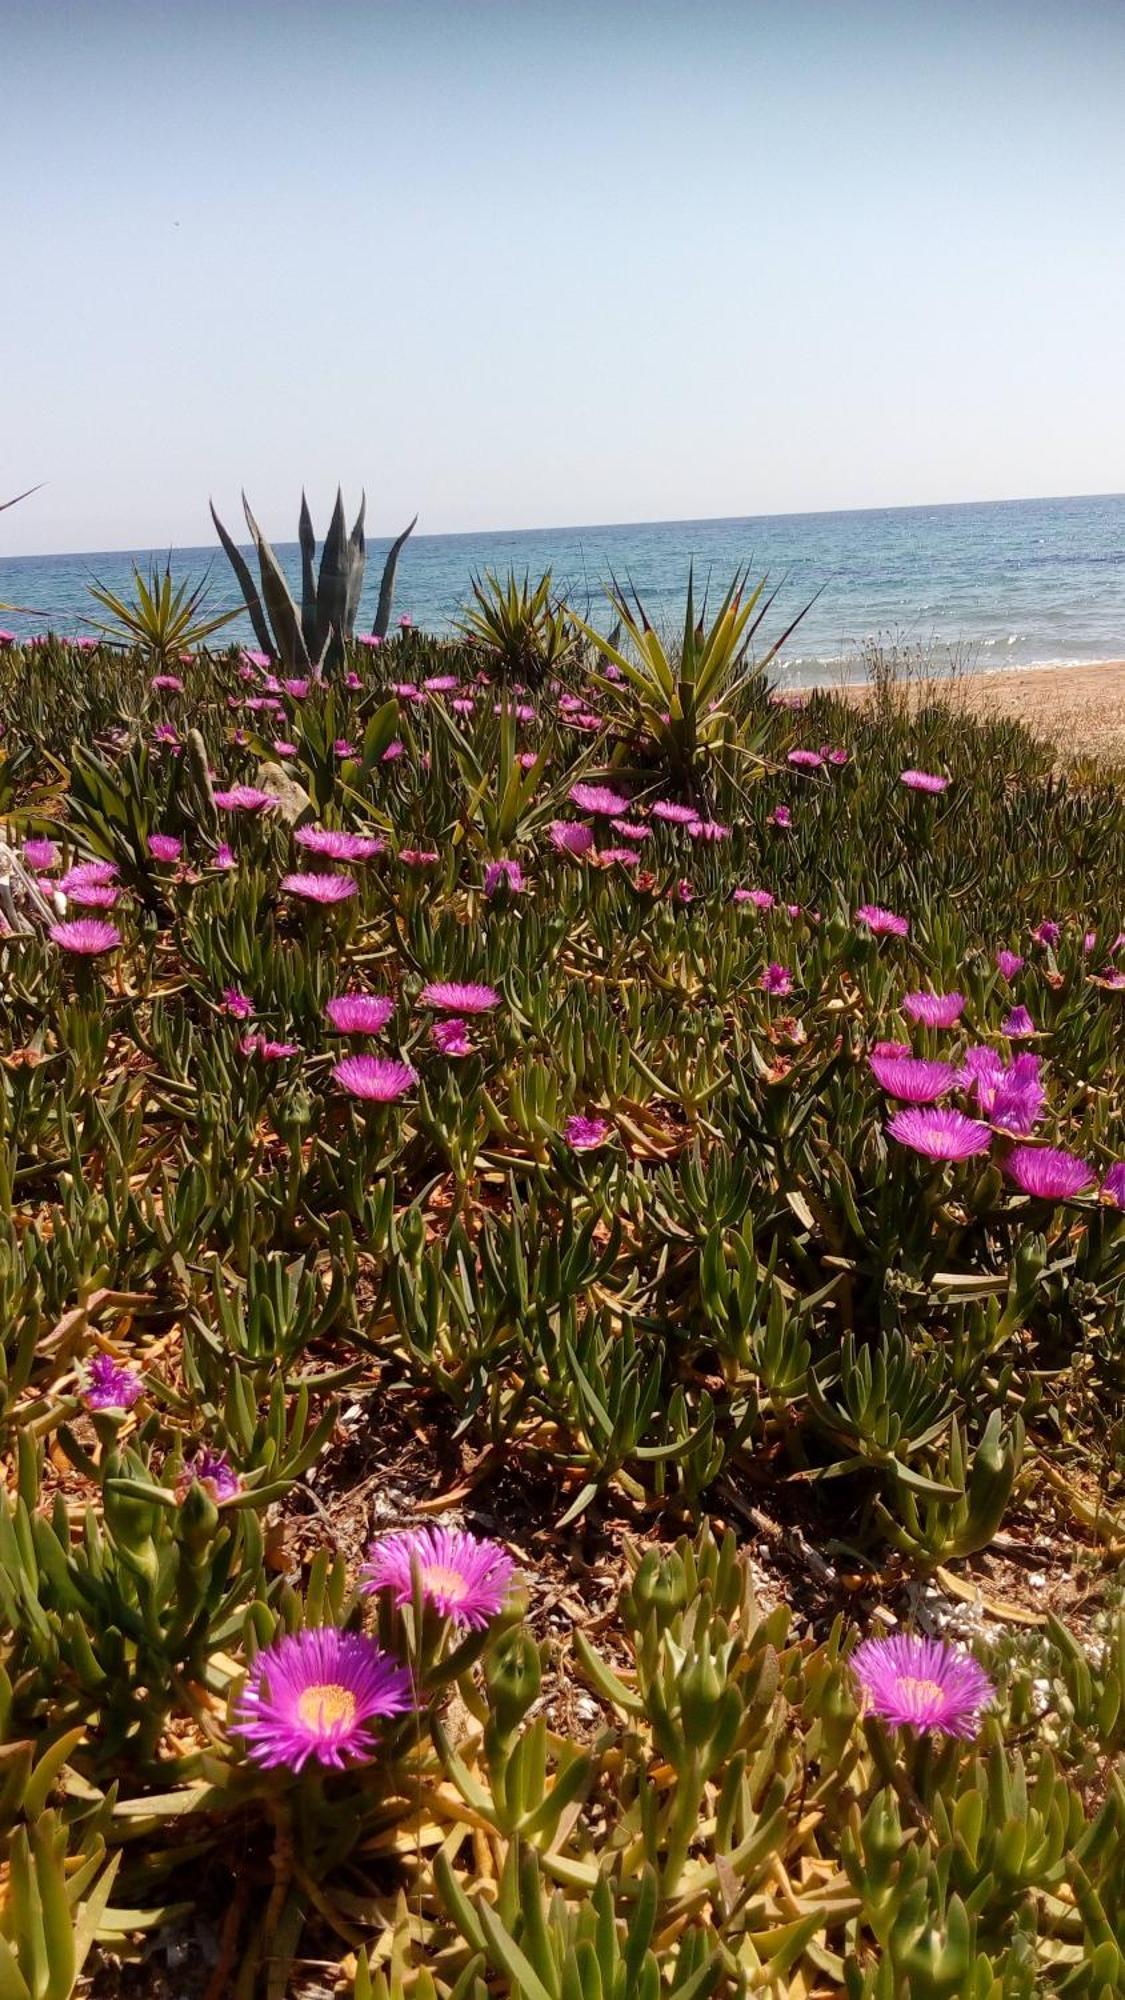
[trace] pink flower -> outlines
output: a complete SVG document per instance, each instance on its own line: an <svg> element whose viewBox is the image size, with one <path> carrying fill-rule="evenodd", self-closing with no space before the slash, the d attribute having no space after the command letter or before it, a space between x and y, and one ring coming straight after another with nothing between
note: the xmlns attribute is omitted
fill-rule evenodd
<svg viewBox="0 0 1125 2000"><path fill-rule="evenodd" d="M672 801L659 800L652 806L652 817L670 824L690 825L699 818L697 811L691 807Z"/></svg>
<svg viewBox="0 0 1125 2000"><path fill-rule="evenodd" d="M309 679L302 677L286 678L282 683L285 692L292 698L296 700L301 700L308 696L310 685Z"/></svg>
<svg viewBox="0 0 1125 2000"><path fill-rule="evenodd" d="M237 987L224 990L222 998L223 1011L235 1019L244 1020L252 1017L255 1011L254 1001Z"/></svg>
<svg viewBox="0 0 1125 2000"><path fill-rule="evenodd" d="M155 691L182 691L184 684L180 676L170 673L158 673L151 678L150 686Z"/></svg>
<svg viewBox="0 0 1125 2000"><path fill-rule="evenodd" d="M460 684L457 675L434 675L426 678L424 682L425 689L431 692L444 693L450 693L457 689Z"/></svg>
<svg viewBox="0 0 1125 2000"><path fill-rule="evenodd" d="M1105 1176L1101 1191L1103 1199L1120 1209L1125 1209L1125 1161L1120 1161L1111 1166Z"/></svg>
<svg viewBox="0 0 1125 2000"><path fill-rule="evenodd" d="M236 867L236 859L233 852L228 843L220 843L215 850L213 858L213 866L224 871L228 871Z"/></svg>
<svg viewBox="0 0 1125 2000"><path fill-rule="evenodd" d="M385 851L386 842L377 836L366 836L335 829L328 829L315 825L306 825L295 829L293 837L297 844L316 855L338 861L359 862L369 859Z"/></svg>
<svg viewBox="0 0 1125 2000"><path fill-rule="evenodd" d="M777 805L769 815L769 823L783 829L789 829L792 824L792 817L790 809L783 805Z"/></svg>
<svg viewBox="0 0 1125 2000"><path fill-rule="evenodd" d="M864 904L856 910L856 923L864 926L873 935L893 935L905 938L909 932L909 920L879 906Z"/></svg>
<svg viewBox="0 0 1125 2000"><path fill-rule="evenodd" d="M605 786L578 783L571 787L569 798L579 809L593 815L599 815L611 818L628 814L629 800Z"/></svg>
<svg viewBox="0 0 1125 2000"><path fill-rule="evenodd" d="M173 863L179 860L182 852L182 841L172 836L158 833L148 837L148 848L153 859L162 863Z"/></svg>
<svg viewBox="0 0 1125 2000"><path fill-rule="evenodd" d="M316 873L289 873L281 879L281 889L286 893L320 905L338 904L353 897L357 892L358 886L354 878L346 874Z"/></svg>
<svg viewBox="0 0 1125 2000"><path fill-rule="evenodd" d="M821 753L807 748L794 748L787 753L787 761L794 766L812 769L822 767L825 759Z"/></svg>
<svg viewBox="0 0 1125 2000"><path fill-rule="evenodd" d="M382 753L381 759L382 763L394 762L400 759L405 753L405 747L401 739L392 739ZM350 748L348 754L355 755L359 754L358 750Z"/></svg>
<svg viewBox="0 0 1125 2000"><path fill-rule="evenodd" d="M988 1150L991 1135L988 1127L965 1116L955 1109L942 1107L924 1108L912 1107L896 1114L888 1123L887 1131L889 1135L916 1152L935 1160L958 1161Z"/></svg>
<svg viewBox="0 0 1125 2000"><path fill-rule="evenodd" d="M694 886L688 878L681 878L677 883L671 893L673 900L685 906L695 901L696 892ZM635 861L637 857L629 857Z"/></svg>
<svg viewBox="0 0 1125 2000"><path fill-rule="evenodd" d="M1023 969L1025 962L1024 958L1017 954L1005 949L1001 949L996 952L996 964L1002 975L1009 982Z"/></svg>
<svg viewBox="0 0 1125 2000"><path fill-rule="evenodd" d="M466 1021L458 1016L433 1023L430 1033L432 1042L439 1052L448 1057L461 1058L472 1054L474 1045L468 1034Z"/></svg>
<svg viewBox="0 0 1125 2000"><path fill-rule="evenodd" d="M1060 1149L1018 1145L1010 1150L1002 1163L1009 1178L1025 1193L1045 1200L1058 1201L1072 1198L1091 1186L1095 1178L1092 1168L1078 1156Z"/></svg>
<svg viewBox="0 0 1125 2000"><path fill-rule="evenodd" d="M345 1769L347 1760L367 1761L375 1754L374 1721L408 1711L412 1705L411 1675L365 1634L315 1626L282 1637L258 1654L235 1705L231 1730L245 1739L251 1760L266 1768L284 1767L298 1773L310 1759L333 1769Z"/></svg>
<svg viewBox="0 0 1125 2000"><path fill-rule="evenodd" d="M206 1490L218 1506L238 1496L242 1489L240 1478L231 1466L225 1453L205 1446L193 1461L184 1468L184 1475L177 1488L177 1496L182 1502L193 1485L198 1484Z"/></svg>
<svg viewBox="0 0 1125 2000"><path fill-rule="evenodd" d="M79 956L94 956L117 949L121 942L120 933L112 923L95 919L80 919L58 923L50 927L49 936L62 949Z"/></svg>
<svg viewBox="0 0 1125 2000"><path fill-rule="evenodd" d="M143 1384L139 1376L129 1368L118 1363L109 1354L99 1353L92 1358L89 1364L86 1383L82 1391L82 1400L90 1411L117 1410L128 1411L143 1394Z"/></svg>
<svg viewBox="0 0 1125 2000"><path fill-rule="evenodd" d="M431 982L423 987L419 996L420 1003L445 1013L456 1015L486 1013L500 1004L500 994L490 985L470 982Z"/></svg>
<svg viewBox="0 0 1125 2000"><path fill-rule="evenodd" d="M394 1011L394 1001L389 997L358 992L351 992L329 998L325 1006L325 1012L331 1025L337 1032L347 1034L377 1034L386 1026Z"/></svg>
<svg viewBox="0 0 1125 2000"><path fill-rule="evenodd" d="M550 837L553 844L559 851L575 857L583 856L592 848L594 835L589 828L581 824L555 820L550 827Z"/></svg>
<svg viewBox="0 0 1125 2000"><path fill-rule="evenodd" d="M109 909L115 907L119 899L120 891L114 886L109 884L91 883L76 883L69 889L68 901L82 908Z"/></svg>
<svg viewBox="0 0 1125 2000"><path fill-rule="evenodd" d="M404 848L399 851L399 859L403 864L413 867L423 867L435 864L439 861L439 855L436 851Z"/></svg>
<svg viewBox="0 0 1125 2000"><path fill-rule="evenodd" d="M733 893L732 900L739 902L748 902L758 910L764 912L774 907L776 899L770 892L758 889L736 889Z"/></svg>
<svg viewBox="0 0 1125 2000"><path fill-rule="evenodd" d="M965 1005L965 996L955 992L946 995L917 992L905 994L902 1003L903 1011L914 1021L926 1026L937 1028L951 1028L959 1021Z"/></svg>
<svg viewBox="0 0 1125 2000"><path fill-rule="evenodd" d="M1047 948L1053 948L1057 946L1061 937L1061 926L1053 920L1043 920L1031 933L1033 940Z"/></svg>
<svg viewBox="0 0 1125 2000"><path fill-rule="evenodd" d="M368 1055L347 1056L333 1068L332 1074L336 1082L351 1095L367 1101L384 1103L396 1100L404 1095L418 1079L415 1070L406 1062Z"/></svg>
<svg viewBox="0 0 1125 2000"><path fill-rule="evenodd" d="M428 1526L384 1537L372 1544L362 1574L362 1587L370 1594L387 1589L396 1605L404 1608L412 1603L416 1573L423 1601L462 1628L483 1630L504 1608L515 1566L501 1544L460 1531Z"/></svg>
<svg viewBox="0 0 1125 2000"><path fill-rule="evenodd" d="M909 789L930 794L940 794L948 788L949 779L938 775L914 769L907 769L900 774L900 782Z"/></svg>
<svg viewBox="0 0 1125 2000"><path fill-rule="evenodd" d="M1001 1032L1009 1039L1019 1039L1036 1034L1032 1018L1027 1008L1021 1005L1010 1010L1003 1023Z"/></svg>
<svg viewBox="0 0 1125 2000"><path fill-rule="evenodd" d="M251 812L260 812L272 808L275 802L271 794L252 785L238 784L228 789L212 791L215 804L223 810Z"/></svg>
<svg viewBox="0 0 1125 2000"><path fill-rule="evenodd" d="M50 869L58 862L59 850L54 842L46 838L29 838L23 842L23 858L28 867L36 873Z"/></svg>
<svg viewBox="0 0 1125 2000"><path fill-rule="evenodd" d="M652 837L652 829L641 821L621 817L611 820L611 826L617 835L631 843L641 844Z"/></svg>
<svg viewBox="0 0 1125 2000"><path fill-rule="evenodd" d="M341 737L336 739L333 744L333 752L338 760L343 761L356 758L360 753L357 747L346 738Z"/></svg>
<svg viewBox="0 0 1125 2000"><path fill-rule="evenodd" d="M695 819L688 824L687 831L691 838L711 843L723 842L730 837L730 827L708 820Z"/></svg>
<svg viewBox="0 0 1125 2000"><path fill-rule="evenodd" d="M761 977L761 987L768 995L780 997L788 996L792 992L793 984L792 975L788 969L778 963L769 963Z"/></svg>
<svg viewBox="0 0 1125 2000"><path fill-rule="evenodd" d="M854 1652L850 1663L869 1709L895 1727L906 1727L970 1741L977 1732L981 1712L993 1698L995 1688L972 1656L944 1641L903 1634L864 1641Z"/></svg>
<svg viewBox="0 0 1125 2000"><path fill-rule="evenodd" d="M510 859L488 862L484 872L484 893L490 899L503 889L513 894L522 891L524 884L522 869L518 861Z"/></svg>
<svg viewBox="0 0 1125 2000"><path fill-rule="evenodd" d="M302 1053L298 1044L286 1042L276 1041L262 1035L249 1034L241 1038L239 1046L242 1053L251 1057L256 1056L265 1061L283 1060Z"/></svg>
<svg viewBox="0 0 1125 2000"><path fill-rule="evenodd" d="M611 1129L609 1120L599 1116L588 1117L574 1114L567 1120L564 1130L564 1137L571 1150L582 1151L599 1149L605 1142Z"/></svg>
<svg viewBox="0 0 1125 2000"><path fill-rule="evenodd" d="M878 1049L869 1054L869 1065L877 1082L889 1095L912 1104L931 1104L954 1088L955 1074L951 1065L945 1062L920 1060L909 1055L890 1054Z"/></svg>
<svg viewBox="0 0 1125 2000"><path fill-rule="evenodd" d="M56 885L63 894L72 895L75 890L91 886L95 887L108 886L114 882L119 872L116 865L105 861L92 861L75 865L61 877Z"/></svg>
<svg viewBox="0 0 1125 2000"><path fill-rule="evenodd" d="M1023 1137L1030 1133L1042 1114L1045 1104L1045 1093L1041 1084L1039 1059L1031 1054L1022 1054L1008 1068L997 1062L995 1067L983 1067L974 1082L979 1109L995 1128Z"/></svg>
<svg viewBox="0 0 1125 2000"><path fill-rule="evenodd" d="M251 668L268 669L271 664L270 655L262 651L243 647L240 652L240 659L244 665Z"/></svg>

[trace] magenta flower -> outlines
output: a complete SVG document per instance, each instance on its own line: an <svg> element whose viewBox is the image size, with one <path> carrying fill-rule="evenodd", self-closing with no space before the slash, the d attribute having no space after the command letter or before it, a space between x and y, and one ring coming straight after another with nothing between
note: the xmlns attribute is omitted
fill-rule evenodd
<svg viewBox="0 0 1125 2000"><path fill-rule="evenodd" d="M360 862L371 858L385 851L386 843L380 837L359 835L340 830L309 825L296 828L293 836L296 843L312 853L337 861Z"/></svg>
<svg viewBox="0 0 1125 2000"><path fill-rule="evenodd" d="M390 997L353 992L331 997L326 1003L325 1012L331 1025L337 1032L347 1034L378 1034L384 1028L394 1012L394 1002Z"/></svg>
<svg viewBox="0 0 1125 2000"><path fill-rule="evenodd" d="M912 1107L896 1114L888 1123L887 1134L911 1149L933 1160L959 1161L988 1150L991 1137L989 1128L954 1109L945 1107L920 1108Z"/></svg>
<svg viewBox="0 0 1125 2000"><path fill-rule="evenodd" d="M681 878L670 892L672 899L684 906L688 905L695 900L696 892L694 886L688 878Z"/></svg>
<svg viewBox="0 0 1125 2000"><path fill-rule="evenodd" d="M619 837L631 843L641 844L652 837L652 829L641 821L627 818L615 818L610 824Z"/></svg>
<svg viewBox="0 0 1125 2000"><path fill-rule="evenodd" d="M1104 1177L1101 1193L1103 1199L1120 1209L1125 1209L1125 1161L1120 1161L1111 1166Z"/></svg>
<svg viewBox="0 0 1125 2000"><path fill-rule="evenodd" d="M787 754L787 762L795 767L812 769L823 767L824 757L820 752L806 748L793 748Z"/></svg>
<svg viewBox="0 0 1125 2000"><path fill-rule="evenodd" d="M205 1446L193 1461L184 1468L184 1475L177 1488L177 1497L182 1501L193 1484L200 1484L216 1503L220 1505L238 1496L241 1491L241 1480L230 1464L225 1453Z"/></svg>
<svg viewBox="0 0 1125 2000"><path fill-rule="evenodd" d="M792 817L790 809L783 805L777 805L769 815L769 822L778 827L784 829L790 828L792 824Z"/></svg>
<svg viewBox="0 0 1125 2000"><path fill-rule="evenodd" d="M349 899L357 893L358 885L352 877L346 874L320 873L289 873L281 879L281 890L289 894L320 905L334 905Z"/></svg>
<svg viewBox="0 0 1125 2000"><path fill-rule="evenodd" d="M1010 1150L1002 1163L1008 1176L1024 1193L1050 1201L1060 1201L1072 1198L1090 1187L1096 1177L1088 1163L1072 1153L1050 1147L1017 1146Z"/></svg>
<svg viewBox="0 0 1125 2000"><path fill-rule="evenodd" d="M550 837L553 844L559 851L575 857L583 856L592 848L594 836L590 828L577 823L560 821L553 821L550 828Z"/></svg>
<svg viewBox="0 0 1125 2000"><path fill-rule="evenodd" d="M748 902L761 912L767 911L775 906L776 898L770 892L759 889L751 889L747 890L735 889L733 900Z"/></svg>
<svg viewBox="0 0 1125 2000"><path fill-rule="evenodd" d="M121 895L117 887L110 883L75 883L68 892L68 901L81 908L109 909L115 907Z"/></svg>
<svg viewBox="0 0 1125 2000"><path fill-rule="evenodd" d="M1009 1039L1019 1039L1036 1034L1032 1018L1027 1008L1021 1005L1010 1010L1003 1023L1001 1032Z"/></svg>
<svg viewBox="0 0 1125 2000"><path fill-rule="evenodd" d="M242 648L239 656L244 667L266 670L271 666L271 659L269 654L257 649Z"/></svg>
<svg viewBox="0 0 1125 2000"><path fill-rule="evenodd" d="M143 1393L143 1384L139 1376L126 1366L118 1363L109 1354L99 1353L92 1358L88 1366L86 1381L82 1391L82 1399L89 1411L130 1410Z"/></svg>
<svg viewBox="0 0 1125 2000"><path fill-rule="evenodd" d="M113 924L103 920L89 918L60 922L50 927L49 936L61 949L80 956L94 956L117 949L121 942L121 935Z"/></svg>
<svg viewBox="0 0 1125 2000"><path fill-rule="evenodd" d="M419 996L420 1003L452 1015L486 1013L500 1004L500 995L492 986L470 982L431 982L423 987Z"/></svg>
<svg viewBox="0 0 1125 2000"><path fill-rule="evenodd" d="M611 1128L609 1119L599 1116L588 1117L576 1114L568 1118L564 1130L564 1138L573 1151L597 1150L604 1144Z"/></svg>
<svg viewBox="0 0 1125 2000"><path fill-rule="evenodd" d="M401 1098L417 1081L416 1071L404 1061L367 1055L355 1055L343 1058L333 1069L332 1074L336 1082L351 1095L369 1102L387 1103Z"/></svg>
<svg viewBox="0 0 1125 2000"><path fill-rule="evenodd" d="M224 810L250 812L260 812L273 807L275 801L270 793L250 785L238 784L228 789L213 790L214 803Z"/></svg>
<svg viewBox="0 0 1125 2000"><path fill-rule="evenodd" d="M996 952L996 964L1002 975L1009 982L1023 969L1025 962L1023 957L1006 949L1001 949Z"/></svg>
<svg viewBox="0 0 1125 2000"><path fill-rule="evenodd" d="M253 1000L238 988L224 989L222 997L223 1011L236 1019L243 1020L253 1017L255 1009Z"/></svg>
<svg viewBox="0 0 1125 2000"><path fill-rule="evenodd" d="M341 737L336 739L333 744L333 752L337 759L341 761L356 757L360 754L358 748L346 738Z"/></svg>
<svg viewBox="0 0 1125 2000"><path fill-rule="evenodd" d="M114 883L119 872L117 865L103 861L92 861L75 865L60 878L56 886L64 894L70 896L80 888L108 886Z"/></svg>
<svg viewBox="0 0 1125 2000"><path fill-rule="evenodd" d="M388 1589L395 1604L404 1607L413 1601L413 1575L416 1567L423 1601L462 1628L483 1629L502 1611L515 1569L511 1558L498 1542L439 1527L426 1527L386 1536L372 1544L362 1574L363 1587L369 1594Z"/></svg>
<svg viewBox="0 0 1125 2000"><path fill-rule="evenodd" d="M294 1043L274 1040L259 1034L247 1034L241 1038L239 1045L241 1052L248 1056L257 1057L264 1061L277 1061L289 1058L301 1053L300 1046Z"/></svg>
<svg viewBox="0 0 1125 2000"><path fill-rule="evenodd" d="M401 849L399 853L399 860L406 865L413 867L423 867L432 865L437 863L440 857L436 851L416 849Z"/></svg>
<svg viewBox="0 0 1125 2000"><path fill-rule="evenodd" d="M602 849L597 855L592 858L604 864L618 864L632 868L638 866L640 858L634 849L619 846Z"/></svg>
<svg viewBox="0 0 1125 2000"><path fill-rule="evenodd" d="M1053 948L1057 946L1061 937L1061 926L1053 920L1043 920L1031 933L1033 940L1046 948Z"/></svg>
<svg viewBox="0 0 1125 2000"><path fill-rule="evenodd" d="M309 692L310 683L308 679L303 677L286 678L282 683L285 692L295 700L303 700Z"/></svg>
<svg viewBox="0 0 1125 2000"><path fill-rule="evenodd" d="M23 858L28 867L36 872L48 870L55 865L59 857L59 849L54 842L46 838L29 838L23 842Z"/></svg>
<svg viewBox="0 0 1125 2000"><path fill-rule="evenodd" d="M297 755L298 746L294 743L287 739L278 738L272 740L272 747L277 757L283 760L291 759Z"/></svg>
<svg viewBox="0 0 1125 2000"><path fill-rule="evenodd" d="M909 789L930 794L940 794L948 788L949 779L938 775L914 769L907 769L900 774L900 782Z"/></svg>
<svg viewBox="0 0 1125 2000"><path fill-rule="evenodd" d="M690 825L700 817L694 808L672 801L660 800L652 806L652 817L670 824Z"/></svg>
<svg viewBox="0 0 1125 2000"><path fill-rule="evenodd" d="M760 983L763 991L770 996L786 997L792 992L793 980L791 972L779 963L771 962L766 967L762 975Z"/></svg>
<svg viewBox="0 0 1125 2000"><path fill-rule="evenodd" d="M184 686L182 678L175 674L163 672L154 675L151 679L150 686L155 691L182 691Z"/></svg>
<svg viewBox="0 0 1125 2000"><path fill-rule="evenodd" d="M970 1740L978 1732L980 1713L992 1700L995 1688L972 1655L943 1641L914 1635L898 1634L864 1641L851 1657L850 1665L862 1691L866 1707L894 1727L905 1727Z"/></svg>
<svg viewBox="0 0 1125 2000"><path fill-rule="evenodd" d="M234 1707L231 1731L244 1737L251 1760L266 1768L285 1767L298 1773L310 1759L339 1770L345 1767L345 1759L368 1761L376 1750L372 1723L407 1711L412 1706L410 1674L364 1634L320 1626L284 1636L258 1654Z"/></svg>
<svg viewBox="0 0 1125 2000"><path fill-rule="evenodd" d="M956 992L944 995L918 992L905 994L902 1003L903 1011L914 1021L923 1025L936 1028L952 1028L958 1021L966 1004L964 996Z"/></svg>
<svg viewBox="0 0 1125 2000"><path fill-rule="evenodd" d="M158 833L148 837L148 850L153 859L162 863L173 863L179 860L182 852L182 841L172 836Z"/></svg>
<svg viewBox="0 0 1125 2000"><path fill-rule="evenodd" d="M236 867L236 858L229 844L224 842L217 845L213 857L213 866L219 870L228 871Z"/></svg>
<svg viewBox="0 0 1125 2000"><path fill-rule="evenodd" d="M511 893L519 893L524 888L524 880L521 866L518 861L510 859L491 861L485 868L483 886L486 897L491 898L504 889Z"/></svg>
<svg viewBox="0 0 1125 2000"><path fill-rule="evenodd" d="M423 684L427 691L440 693L451 693L459 687L460 683L456 675L443 674L426 677Z"/></svg>
<svg viewBox="0 0 1125 2000"><path fill-rule="evenodd" d="M865 904L857 908L856 915L856 923L864 926L873 936L892 935L905 938L909 932L909 920L879 906Z"/></svg>
<svg viewBox="0 0 1125 2000"><path fill-rule="evenodd" d="M569 798L579 809L593 815L599 815L611 818L628 814L630 801L606 786L577 783L570 789Z"/></svg>
<svg viewBox="0 0 1125 2000"><path fill-rule="evenodd" d="M993 1069L985 1069L976 1077L975 1086L979 1109L993 1127L1021 1137L1027 1136L1033 1129L1045 1107L1045 1093L1040 1080L1039 1059L1031 1054L1022 1054L1008 1067L999 1064Z"/></svg>
<svg viewBox="0 0 1125 2000"><path fill-rule="evenodd" d="M466 1021L458 1016L442 1021L436 1021L431 1028L431 1040L439 1052L449 1057L466 1057L472 1053L474 1046L468 1034Z"/></svg>
<svg viewBox="0 0 1125 2000"><path fill-rule="evenodd" d="M868 1064L879 1086L891 1096L915 1105L933 1104L954 1087L955 1073L951 1065L943 1061L918 1059L909 1054L889 1053L885 1047L871 1051Z"/></svg>

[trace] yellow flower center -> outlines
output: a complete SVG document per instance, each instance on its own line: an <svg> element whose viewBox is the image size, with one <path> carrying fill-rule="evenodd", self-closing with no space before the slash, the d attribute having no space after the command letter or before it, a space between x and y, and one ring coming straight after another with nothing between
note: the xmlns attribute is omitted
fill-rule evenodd
<svg viewBox="0 0 1125 2000"><path fill-rule="evenodd" d="M436 1596L441 1595L454 1602L461 1602L467 1594L468 1587L465 1578L458 1571L436 1563L423 1566L421 1574L424 1589Z"/></svg>
<svg viewBox="0 0 1125 2000"><path fill-rule="evenodd" d="M907 1698L926 1702L944 1699L944 1690L939 1684L931 1680L909 1676L899 1676L898 1686Z"/></svg>
<svg viewBox="0 0 1125 2000"><path fill-rule="evenodd" d="M341 1723L349 1725L354 1722L356 1715L356 1701L353 1693L339 1684L314 1684L305 1689L298 1700L297 1711L301 1722L311 1729L318 1730Z"/></svg>

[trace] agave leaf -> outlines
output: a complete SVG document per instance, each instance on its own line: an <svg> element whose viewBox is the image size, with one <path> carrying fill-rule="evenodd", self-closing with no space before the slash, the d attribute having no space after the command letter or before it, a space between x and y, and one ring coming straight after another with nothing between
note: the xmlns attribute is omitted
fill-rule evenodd
<svg viewBox="0 0 1125 2000"><path fill-rule="evenodd" d="M300 619L283 573L272 548L261 532L244 493L243 504L248 526L257 547L263 596L275 637L271 649L281 660L290 673L311 673L313 664L302 633Z"/></svg>
<svg viewBox="0 0 1125 2000"><path fill-rule="evenodd" d="M359 510L348 541L347 585L345 604L344 633L347 640L352 638L365 574L366 562L365 522L366 496L363 492Z"/></svg>
<svg viewBox="0 0 1125 2000"><path fill-rule="evenodd" d="M276 657L276 649L268 626L260 597L245 559L218 516L213 504L209 502L211 515L221 543L238 580L259 648L272 657Z"/></svg>
<svg viewBox="0 0 1125 2000"><path fill-rule="evenodd" d="M346 623L349 571L349 544L342 495L338 488L336 501L322 553L317 588L317 649L324 652L326 665L337 666L342 656Z"/></svg>
<svg viewBox="0 0 1125 2000"><path fill-rule="evenodd" d="M398 561L401 550L417 522L417 514L390 547L384 566L375 618L372 630L374 636L385 637L390 620Z"/></svg>
<svg viewBox="0 0 1125 2000"><path fill-rule="evenodd" d="M301 625L306 646L311 656L319 650L318 637L317 588L314 565L316 545L316 539L306 496L302 489L298 534L302 563Z"/></svg>

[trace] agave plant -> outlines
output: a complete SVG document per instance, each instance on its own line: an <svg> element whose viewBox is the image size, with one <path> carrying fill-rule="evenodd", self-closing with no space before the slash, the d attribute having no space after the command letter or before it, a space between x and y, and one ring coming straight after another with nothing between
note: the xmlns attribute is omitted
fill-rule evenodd
<svg viewBox="0 0 1125 2000"><path fill-rule="evenodd" d="M169 561L162 571L154 564L147 577L137 565L133 564L134 595L130 598L117 594L98 581L89 586L91 596L109 615L109 623L100 623L98 628L113 643L140 648L154 665L164 668L175 664L183 653L192 651L237 616L233 610L203 615L209 591L207 577L193 586L186 578L173 585Z"/></svg>
<svg viewBox="0 0 1125 2000"><path fill-rule="evenodd" d="M603 660L614 667L620 679L596 678L623 729L643 753L653 755L667 775L692 801L706 806L713 789L718 765L734 783L762 770L759 753L764 739L763 712L768 668L809 608L807 604L758 661L751 658L751 644L776 596L776 589L765 596L767 578L748 588L749 570L735 574L709 626L706 603L696 617L693 567L689 570L683 631L678 656L669 649L634 590L631 603L616 579L607 592L617 622L614 634L608 638L573 613L573 621ZM631 642L632 654L620 650L622 634Z"/></svg>
<svg viewBox="0 0 1125 2000"><path fill-rule="evenodd" d="M245 559L211 505L213 523L237 577L260 649L293 674L330 671L341 664L345 646L353 637L366 566L365 497L349 534L340 490L321 554L319 573L315 569L316 537L306 497L302 494L298 533L302 566L301 606L299 614L273 548L265 538L243 493L244 515L257 552L261 587L256 587ZM389 625L398 557L417 520L417 515L393 543L386 557L372 634L383 638Z"/></svg>
<svg viewBox="0 0 1125 2000"><path fill-rule="evenodd" d="M484 654L487 664L497 677L536 686L573 650L576 637L563 606L552 596L552 574L547 570L533 587L526 571L521 582L510 568L505 580L491 570L470 579L474 603L456 628Z"/></svg>

